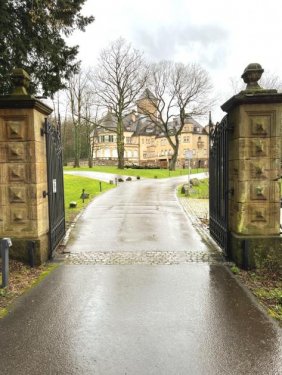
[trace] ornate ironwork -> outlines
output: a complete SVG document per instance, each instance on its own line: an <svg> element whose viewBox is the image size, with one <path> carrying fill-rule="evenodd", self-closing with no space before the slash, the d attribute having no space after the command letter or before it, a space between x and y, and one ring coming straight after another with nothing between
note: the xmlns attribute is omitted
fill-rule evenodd
<svg viewBox="0 0 282 375"><path fill-rule="evenodd" d="M211 127L209 141L210 141L209 148L209 173L210 181L209 185L210 205L210 233L211 235L223 250L228 257L228 243L229 239L228 220L228 194L230 193L228 183L228 136L229 132L228 121L228 115L226 115L219 124L218 122L215 127Z"/></svg>
<svg viewBox="0 0 282 375"><path fill-rule="evenodd" d="M49 257L51 257L53 252L59 244L65 233L65 219L64 196L63 167L60 128L52 126L46 119L44 132L46 136L47 164L48 188L47 197L48 195L49 219Z"/></svg>

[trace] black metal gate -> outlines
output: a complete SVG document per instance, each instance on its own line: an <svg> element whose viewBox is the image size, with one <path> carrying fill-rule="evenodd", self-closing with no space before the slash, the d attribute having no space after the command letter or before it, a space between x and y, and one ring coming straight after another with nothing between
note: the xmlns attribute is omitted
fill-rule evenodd
<svg viewBox="0 0 282 375"><path fill-rule="evenodd" d="M228 257L228 243L229 239L228 220L228 195L229 191L228 180L228 138L229 134L228 119L228 115L226 115L219 124L218 122L215 127L210 127L210 135L209 139L210 143L209 150L209 180L210 224L210 233L211 235L223 250Z"/></svg>
<svg viewBox="0 0 282 375"><path fill-rule="evenodd" d="M65 233L65 219L64 196L63 167L60 127L52 126L46 119L45 122L46 146L47 162L48 194L49 222L49 257L51 257L53 252L56 248L63 237Z"/></svg>

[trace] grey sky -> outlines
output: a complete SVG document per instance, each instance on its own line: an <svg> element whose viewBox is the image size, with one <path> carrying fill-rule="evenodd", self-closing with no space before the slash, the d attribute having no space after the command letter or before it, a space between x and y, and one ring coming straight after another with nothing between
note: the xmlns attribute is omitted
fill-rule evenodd
<svg viewBox="0 0 282 375"><path fill-rule="evenodd" d="M222 28L215 25L194 25L186 24L178 25L174 23L165 25L161 25L155 28L155 30L146 30L146 28L134 30L133 37L137 44L152 60L171 59L177 59L178 54L184 49L190 52L191 56L197 54L199 57L199 62L207 65L213 68L219 67L225 63L222 59L217 59L216 55L220 53L220 50L225 51L224 46L228 39L228 32Z"/></svg>
<svg viewBox="0 0 282 375"><path fill-rule="evenodd" d="M227 99L230 92L230 77L240 77L245 67L252 62L258 62L267 70L282 77L282 50L281 46L282 24L281 20L282 6L282 0L239 0L235 1L221 0L145 0L141 1L129 0L106 0L100 1L88 0L84 8L84 13L94 15L96 19L94 23L88 27L85 33L78 32L73 35L70 42L80 44L80 58L84 66L94 66L101 49L107 47L110 42L121 36L130 42L136 48L143 51L148 61L155 61L161 59L166 59L184 62L198 62L210 73L219 101L218 106L213 110L218 121L223 115L219 108L220 104Z"/></svg>

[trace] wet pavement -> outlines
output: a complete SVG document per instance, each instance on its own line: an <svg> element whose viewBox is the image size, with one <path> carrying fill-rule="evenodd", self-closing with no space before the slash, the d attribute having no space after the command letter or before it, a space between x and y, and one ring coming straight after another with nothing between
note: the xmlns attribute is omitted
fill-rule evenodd
<svg viewBox="0 0 282 375"><path fill-rule="evenodd" d="M0 321L0 374L11 375L79 374L92 375L276 375L282 374L282 341L281 330L258 306L256 302L238 283L225 266L220 254L201 240L198 231L199 225L196 221L191 224L177 200L174 189L181 179L167 181L139 181L126 184L98 198L82 215L72 236L65 263L17 302L8 316ZM123 225L127 228L133 225L127 238ZM108 245L101 250L103 237ZM171 239L173 228L178 233ZM83 225L87 225L88 231L84 232ZM101 221L92 217L98 215Z"/></svg>
<svg viewBox="0 0 282 375"><path fill-rule="evenodd" d="M209 251L206 245L196 232L184 211L180 205L175 192L176 186L182 182L187 182L187 177L177 177L179 178L154 180L150 179L123 183L105 194L96 198L86 209L73 230L71 238L68 244L68 251L72 252L111 251L192 251Z"/></svg>
<svg viewBox="0 0 282 375"><path fill-rule="evenodd" d="M235 375L249 374L266 375L281 374L281 337L279 331L248 297L222 265L215 265L190 263L185 265L118 265L114 266L64 265L22 299L9 316L0 321L0 373L10 375L50 374L153 375L220 375L224 374Z"/></svg>

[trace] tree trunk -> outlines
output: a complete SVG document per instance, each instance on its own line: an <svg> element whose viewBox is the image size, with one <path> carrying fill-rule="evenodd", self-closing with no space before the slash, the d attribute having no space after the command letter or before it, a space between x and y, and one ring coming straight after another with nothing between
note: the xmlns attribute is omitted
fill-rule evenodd
<svg viewBox="0 0 282 375"><path fill-rule="evenodd" d="M118 169L124 169L124 137L123 124L121 118L119 121L118 119L117 130L117 145L118 163Z"/></svg>
<svg viewBox="0 0 282 375"><path fill-rule="evenodd" d="M91 140L89 140L88 149L88 167L91 168L93 167L93 154L91 144Z"/></svg>
<svg viewBox="0 0 282 375"><path fill-rule="evenodd" d="M74 143L75 148L74 153L74 168L79 167L80 167L80 136L79 127L76 125L74 125Z"/></svg>
<svg viewBox="0 0 282 375"><path fill-rule="evenodd" d="M176 168L176 164L178 156L178 144L176 144L173 148L173 153L172 157L170 161L169 170L174 171L175 171Z"/></svg>

